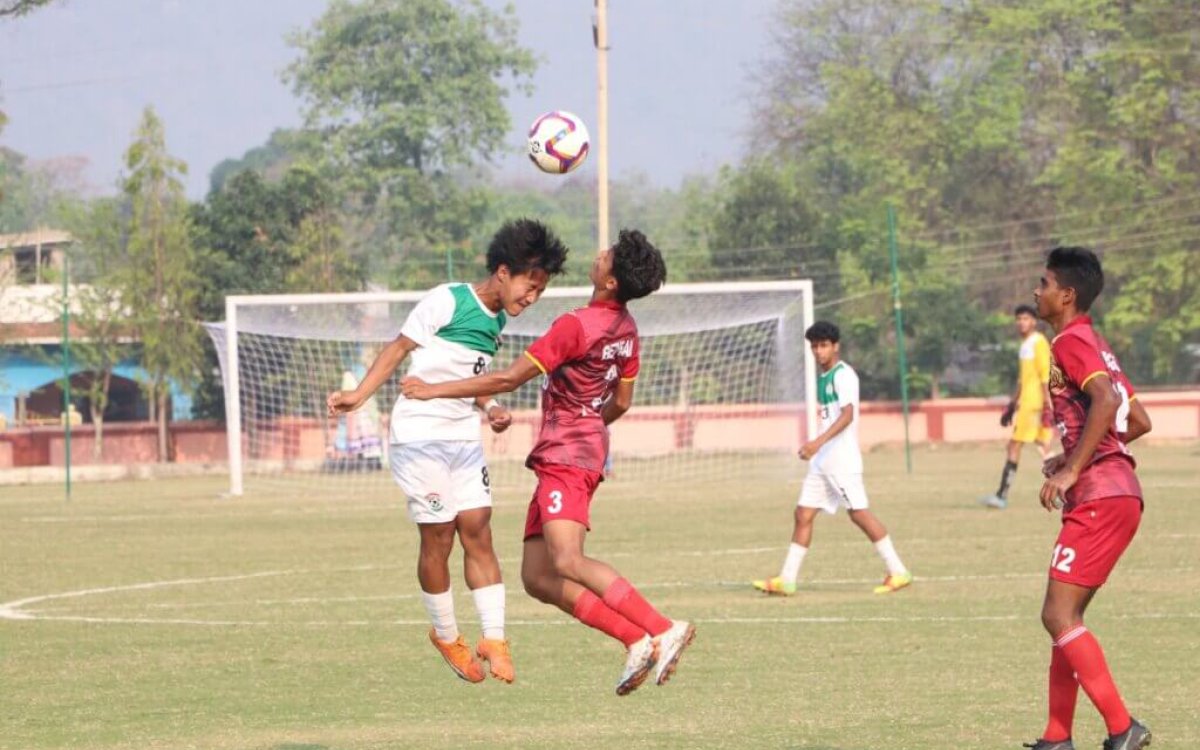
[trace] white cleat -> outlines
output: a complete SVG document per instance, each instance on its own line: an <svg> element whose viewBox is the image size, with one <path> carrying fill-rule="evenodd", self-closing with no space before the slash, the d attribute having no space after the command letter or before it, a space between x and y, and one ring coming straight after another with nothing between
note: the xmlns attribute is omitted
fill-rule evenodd
<svg viewBox="0 0 1200 750"><path fill-rule="evenodd" d="M659 645L659 657L656 670L655 680L657 685L664 685L674 673L678 662L685 648L691 644L695 636L695 627L688 621L673 621L671 628L656 639Z"/></svg>
<svg viewBox="0 0 1200 750"><path fill-rule="evenodd" d="M646 680L656 663L659 651L657 642L648 635L644 637L629 647L625 668L621 678L616 687L616 694L621 697L634 691Z"/></svg>

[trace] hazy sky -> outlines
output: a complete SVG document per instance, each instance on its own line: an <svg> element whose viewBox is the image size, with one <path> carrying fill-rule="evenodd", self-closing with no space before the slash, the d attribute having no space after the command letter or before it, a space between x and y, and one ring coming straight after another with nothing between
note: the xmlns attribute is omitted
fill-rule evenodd
<svg viewBox="0 0 1200 750"><path fill-rule="evenodd" d="M0 21L0 106L10 118L0 143L36 159L81 155L90 161L88 180L106 191L119 176L121 158L144 106L153 105L166 123L169 150L189 164L188 194L197 199L207 191L209 171L219 162L263 143L274 128L298 125L300 104L279 75L296 54L283 40L286 32L309 24L322 13L327 0L61 0L16 21ZM749 119L750 74L764 55L773 0L610 0L610 170L615 180L639 170L660 185L675 186L685 174L710 171L741 156ZM596 65L591 36L592 0L515 0L521 43L541 57L533 96L514 95L507 101L514 120L507 153L496 155L503 177L537 177L521 155L527 125L543 110L567 109L594 123ZM593 162L580 169L594 174Z"/></svg>

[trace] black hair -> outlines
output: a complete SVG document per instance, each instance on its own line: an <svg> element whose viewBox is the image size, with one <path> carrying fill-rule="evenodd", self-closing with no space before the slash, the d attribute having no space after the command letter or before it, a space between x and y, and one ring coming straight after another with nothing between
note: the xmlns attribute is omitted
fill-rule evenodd
<svg viewBox="0 0 1200 750"><path fill-rule="evenodd" d="M805 338L810 342L827 341L833 343L838 343L840 339L840 330L834 323L827 321L821 320L816 322L805 331Z"/></svg>
<svg viewBox="0 0 1200 750"><path fill-rule="evenodd" d="M1024 315L1028 315L1036 319L1038 317L1036 309L1032 306L1028 304L1020 304L1015 308L1013 313L1014 317Z"/></svg>
<svg viewBox="0 0 1200 750"><path fill-rule="evenodd" d="M1076 294L1076 309L1086 313L1103 289L1104 279L1101 263L1096 254L1085 247L1054 247L1049 253L1046 262L1046 268L1055 272L1060 287L1068 287L1074 289Z"/></svg>
<svg viewBox="0 0 1200 750"><path fill-rule="evenodd" d="M660 252L646 237L641 231L634 229L622 229L619 234L618 241L612 248L613 255L611 273L618 283L616 295L620 303L644 297L660 288L667 278L667 271L665 262Z"/></svg>
<svg viewBox="0 0 1200 750"><path fill-rule="evenodd" d="M511 275L520 275L535 269L543 269L550 277L561 273L569 250L555 234L539 221L526 218L521 218L504 223L492 238L487 251L486 263L489 273L495 273L501 265L507 266Z"/></svg>

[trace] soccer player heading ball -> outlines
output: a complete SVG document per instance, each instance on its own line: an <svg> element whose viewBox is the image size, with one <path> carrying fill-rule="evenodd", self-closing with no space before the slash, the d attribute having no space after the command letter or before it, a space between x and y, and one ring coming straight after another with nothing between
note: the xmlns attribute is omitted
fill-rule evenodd
<svg viewBox="0 0 1200 750"><path fill-rule="evenodd" d="M405 397L419 399L476 397L511 391L538 375L545 375L542 399L543 420L537 441L525 464L537 475L537 486L528 510L521 577L528 593L622 642L627 649L626 666L615 688L618 696L633 692L654 671L658 686L669 680L684 649L694 639L695 629L689 622L668 620L647 602L633 585L608 564L583 554L592 496L602 479L609 438L606 427L630 409L640 362L637 326L625 303L656 291L666 279L666 266L660 253L639 230L622 230L615 245L598 253L589 275L594 288L589 306L564 314L506 370L464 380L431 384L414 377L401 381Z"/></svg>
<svg viewBox="0 0 1200 750"><path fill-rule="evenodd" d="M793 537L780 573L775 577L751 582L755 589L769 594L786 596L795 593L799 571L811 543L814 521L819 511L835 514L840 505L845 505L851 521L861 529L875 547L888 570L884 581L873 590L878 594L890 593L911 585L912 577L898 556L886 529L868 508L868 500L862 479L863 465L858 439L859 378L850 365L840 359L840 332L835 324L818 320L804 333L820 370L817 388L821 433L801 447L799 457L811 463L795 511Z"/></svg>
<svg viewBox="0 0 1200 750"><path fill-rule="evenodd" d="M1041 738L1025 746L1038 750L1075 750L1070 735L1080 685L1104 718L1109 737L1104 744L1105 750L1139 750L1151 744L1150 730L1132 718L1116 688L1099 643L1083 623L1084 612L1137 532L1143 508L1142 491L1126 444L1149 432L1151 423L1107 342L1093 327L1088 311L1103 287L1103 272L1097 256L1085 248L1059 247L1049 252L1044 273L1034 294L1038 315L1055 329L1049 389L1053 400L1054 421L1062 427L1063 454L1045 461L1040 499L1047 511L1062 507L1062 527L1053 551L1041 619L1053 642L1049 672L1049 719Z"/></svg>
<svg viewBox="0 0 1200 750"><path fill-rule="evenodd" d="M399 396L391 415L390 458L394 478L407 496L408 513L420 531L418 573L423 602L433 625L429 638L454 672L467 681L480 682L486 677L477 656L487 662L493 677L511 683L515 675L505 631L505 591L492 543L490 479L482 450L478 409L484 410L494 431L501 432L511 424L511 415L501 404L483 398L418 401ZM568 249L540 222L523 219L504 224L494 236L487 251L488 278L476 284L444 284L431 290L411 311L396 339L383 349L356 390L331 392L326 402L330 415L357 410L395 371L408 355L413 357L409 373L433 380L449 380L484 371L493 358L508 315L516 316L539 299L550 277L561 272ZM466 578L481 620L483 635L473 654L456 625L448 562L457 535L464 549Z"/></svg>

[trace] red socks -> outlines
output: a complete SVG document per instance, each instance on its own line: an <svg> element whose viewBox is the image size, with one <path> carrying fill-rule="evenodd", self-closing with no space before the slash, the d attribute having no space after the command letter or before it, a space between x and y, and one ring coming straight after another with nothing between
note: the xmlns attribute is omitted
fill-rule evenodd
<svg viewBox="0 0 1200 750"><path fill-rule="evenodd" d="M1041 737L1049 741L1062 741L1071 737L1079 684L1076 679L1074 672L1062 650L1056 644L1052 649L1052 655L1049 670L1049 716L1047 726Z"/></svg>
<svg viewBox="0 0 1200 750"><path fill-rule="evenodd" d="M638 627L608 606L592 591L584 589L573 606L573 616L585 624L619 640L627 647L635 643L645 635L645 631Z"/></svg>
<svg viewBox="0 0 1200 750"><path fill-rule="evenodd" d="M1075 674L1077 681L1102 715L1110 735L1115 735L1128 730L1132 720L1119 694L1106 663L1101 647L1093 635L1081 624L1059 635L1054 642Z"/></svg>
<svg viewBox="0 0 1200 750"><path fill-rule="evenodd" d="M667 631L671 626L671 622L660 614L655 608L646 601L627 579L618 577L603 594L603 602L631 622L655 637Z"/></svg>

